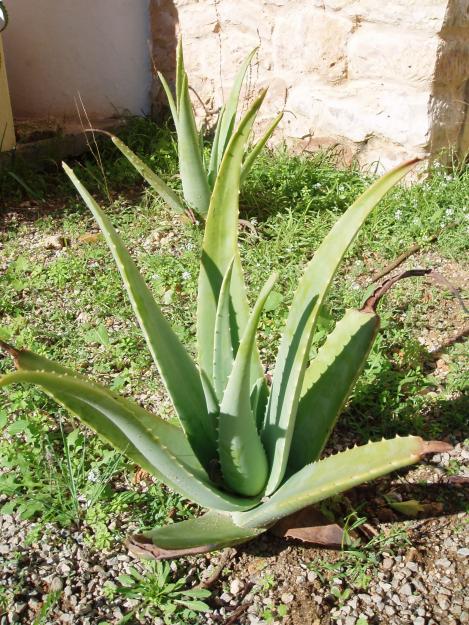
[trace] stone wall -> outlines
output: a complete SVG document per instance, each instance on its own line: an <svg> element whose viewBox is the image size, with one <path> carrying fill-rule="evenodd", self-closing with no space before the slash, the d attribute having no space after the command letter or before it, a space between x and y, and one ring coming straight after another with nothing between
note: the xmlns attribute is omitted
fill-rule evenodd
<svg viewBox="0 0 469 625"><path fill-rule="evenodd" d="M170 75L173 70L176 33L180 30L183 34L186 64L199 117L212 120L230 86L239 63L252 48L259 46L259 52L250 73L247 96L252 97L261 87L271 85L259 123L263 127L280 109L286 112L276 137L299 149L311 150L332 145L342 145L345 157L357 156L362 163L379 162L386 167L406 158L454 145L461 153L469 148L469 0L240 0L153 0L153 37L155 64ZM161 91L157 89L154 101L161 102Z"/></svg>

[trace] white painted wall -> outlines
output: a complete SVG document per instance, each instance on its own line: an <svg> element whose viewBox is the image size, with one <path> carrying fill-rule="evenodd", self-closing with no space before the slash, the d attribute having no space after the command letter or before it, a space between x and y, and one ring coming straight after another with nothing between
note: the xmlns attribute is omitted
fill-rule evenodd
<svg viewBox="0 0 469 625"><path fill-rule="evenodd" d="M136 114L147 113L150 107L151 67L148 43L150 37L149 0L13 0L8 3L10 22L3 35L13 111L16 117L40 118L50 115L63 119L77 119L75 97L80 93L89 114L94 119L102 119L124 111Z"/></svg>

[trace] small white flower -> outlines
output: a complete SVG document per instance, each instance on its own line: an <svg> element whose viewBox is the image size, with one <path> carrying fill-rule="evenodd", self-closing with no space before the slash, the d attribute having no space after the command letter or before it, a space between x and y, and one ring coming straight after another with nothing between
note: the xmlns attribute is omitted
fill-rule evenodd
<svg viewBox="0 0 469 625"><path fill-rule="evenodd" d="M396 210L395 214L395 218L396 220L400 220L402 215L402 211L399 209L397 210Z"/></svg>
<svg viewBox="0 0 469 625"><path fill-rule="evenodd" d="M88 474L87 478L89 482L97 483L99 475L92 469L91 469Z"/></svg>
<svg viewBox="0 0 469 625"><path fill-rule="evenodd" d="M183 280L187 280L190 279L191 275L190 272L186 271L185 270L182 274L182 278Z"/></svg>
<svg viewBox="0 0 469 625"><path fill-rule="evenodd" d="M454 209L450 208L448 208L447 210L446 208L445 215L449 217L453 215L454 213Z"/></svg>

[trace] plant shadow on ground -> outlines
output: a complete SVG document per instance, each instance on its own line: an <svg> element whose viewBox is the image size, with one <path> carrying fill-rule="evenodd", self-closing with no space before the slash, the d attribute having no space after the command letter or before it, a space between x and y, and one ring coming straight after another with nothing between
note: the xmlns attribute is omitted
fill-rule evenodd
<svg viewBox="0 0 469 625"><path fill-rule="evenodd" d="M427 439L450 439L454 442L469 438L469 424L467 418L469 410L469 397L463 396L452 399L435 398L430 404L423 402L425 395L417 395L417 403L413 401L406 402L402 394L402 382L406 374L402 372L386 371L376 377L373 382L360 388L359 396L353 399L338 423L330 442L330 447L336 449L341 440L347 439L347 433L354 432L354 442L364 445L369 439L386 438L411 433ZM398 407L399 411L396 415L396 405L382 405L381 400L383 393L388 393L390 397L403 398L402 404Z"/></svg>

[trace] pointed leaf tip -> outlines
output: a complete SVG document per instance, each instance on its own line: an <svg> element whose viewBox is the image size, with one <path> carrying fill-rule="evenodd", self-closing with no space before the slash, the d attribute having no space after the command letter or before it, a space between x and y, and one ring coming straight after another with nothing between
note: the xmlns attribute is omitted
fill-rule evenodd
<svg viewBox="0 0 469 625"><path fill-rule="evenodd" d="M448 452L454 449L452 445L444 441L422 441L422 449L420 453L422 455L435 454L439 453Z"/></svg>
<svg viewBox="0 0 469 625"><path fill-rule="evenodd" d="M20 351L15 348L7 343L1 340L0 341L0 348L4 351L6 352L13 358L14 362L16 368L19 368L18 360L19 354L20 356Z"/></svg>

